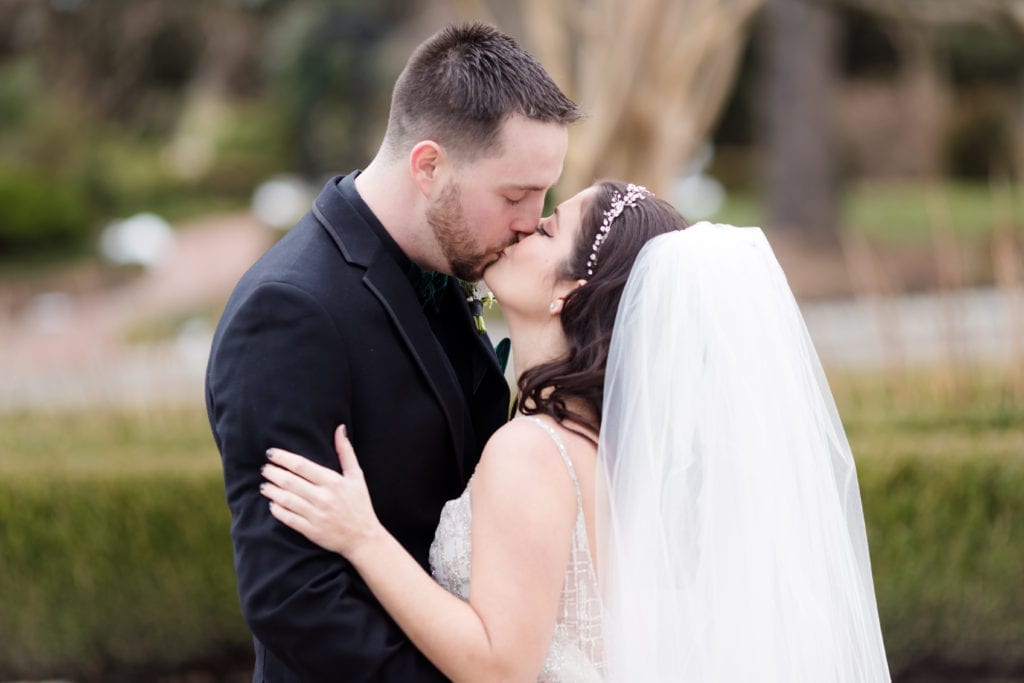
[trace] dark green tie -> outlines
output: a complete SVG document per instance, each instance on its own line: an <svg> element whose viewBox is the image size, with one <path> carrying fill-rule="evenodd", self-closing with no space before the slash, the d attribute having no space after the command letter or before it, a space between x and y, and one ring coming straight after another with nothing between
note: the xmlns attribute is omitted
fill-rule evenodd
<svg viewBox="0 0 1024 683"><path fill-rule="evenodd" d="M443 295L449 276L433 271L424 272L413 263L410 267L410 279L416 291L419 300L424 310L430 308L435 313L439 313L443 299Z"/></svg>
<svg viewBox="0 0 1024 683"><path fill-rule="evenodd" d="M510 353L510 338L504 338L496 345L495 350L500 367L503 374L505 373Z"/></svg>

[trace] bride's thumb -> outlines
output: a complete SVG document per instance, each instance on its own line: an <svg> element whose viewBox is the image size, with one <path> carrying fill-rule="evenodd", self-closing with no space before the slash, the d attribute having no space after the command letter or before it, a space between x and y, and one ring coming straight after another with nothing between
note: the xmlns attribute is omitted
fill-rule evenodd
<svg viewBox="0 0 1024 683"><path fill-rule="evenodd" d="M353 448L351 443L347 437L347 432L344 424L337 426L335 434L335 443L336 449L343 474L347 475L354 474L361 471Z"/></svg>

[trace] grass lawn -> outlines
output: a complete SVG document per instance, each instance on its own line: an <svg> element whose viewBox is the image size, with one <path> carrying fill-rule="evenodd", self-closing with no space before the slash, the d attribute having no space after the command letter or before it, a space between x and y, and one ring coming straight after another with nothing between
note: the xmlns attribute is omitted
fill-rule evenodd
<svg viewBox="0 0 1024 683"><path fill-rule="evenodd" d="M60 414L30 413L0 417L0 473L7 477L107 478L128 475L152 475L164 472L190 474L220 474L219 456L213 441L205 412L198 409L190 410L125 413L99 412Z"/></svg>
<svg viewBox="0 0 1024 683"><path fill-rule="evenodd" d="M877 459L895 456L1024 458L1024 402L1013 400L1001 385L997 371L964 378L963 395L957 399L942 398L933 375L924 373L906 378L895 384L877 375L830 375L830 381L856 457ZM62 474L89 477L123 473L152 474L162 472L219 473L219 459L204 411L198 405L195 409L55 414L33 413L0 416L0 474L9 475Z"/></svg>
<svg viewBox="0 0 1024 683"><path fill-rule="evenodd" d="M906 182L862 183L847 186L844 190L840 212L841 222L845 229L859 233L879 243L900 246L927 242L937 227L946 227L957 238L966 241L985 240L992 234L995 222L1000 219L1009 220L1020 229L1024 224L1024 197L1019 190L1015 195L994 200L991 187L984 184L947 181L937 186ZM724 206L712 220L739 225L763 225L766 221L763 205L752 192L731 192Z"/></svg>

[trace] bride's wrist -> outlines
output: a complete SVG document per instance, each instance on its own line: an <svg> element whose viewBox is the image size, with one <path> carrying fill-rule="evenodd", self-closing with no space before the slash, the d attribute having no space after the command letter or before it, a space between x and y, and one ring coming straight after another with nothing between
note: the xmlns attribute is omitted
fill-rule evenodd
<svg viewBox="0 0 1024 683"><path fill-rule="evenodd" d="M358 568L366 563L383 548L393 541L393 536L376 520L375 523L360 534L359 539L355 542L343 553L350 562Z"/></svg>

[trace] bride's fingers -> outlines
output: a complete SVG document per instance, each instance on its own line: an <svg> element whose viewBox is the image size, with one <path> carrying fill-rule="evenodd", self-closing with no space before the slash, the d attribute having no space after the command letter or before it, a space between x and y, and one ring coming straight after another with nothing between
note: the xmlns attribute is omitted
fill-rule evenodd
<svg viewBox="0 0 1024 683"><path fill-rule="evenodd" d="M309 501L315 501L320 500L320 492L323 487L307 480L286 469L279 467L274 464L267 464L262 469L261 473L265 479L281 488Z"/></svg>
<svg viewBox="0 0 1024 683"><path fill-rule="evenodd" d="M351 443L347 437L347 431L344 425L339 425L335 433L335 444L344 476L361 475L361 470L355 453Z"/></svg>
<svg viewBox="0 0 1024 683"><path fill-rule="evenodd" d="M281 507L308 520L317 513L317 507L309 500L271 483L265 483L260 486L260 493L274 504L270 508Z"/></svg>
<svg viewBox="0 0 1024 683"><path fill-rule="evenodd" d="M269 448L266 453L267 458L275 465L294 473L302 478L315 484L327 483L334 471L318 464L303 456L278 448Z"/></svg>
<svg viewBox="0 0 1024 683"><path fill-rule="evenodd" d="M270 511L273 517L292 529L308 537L312 530L312 525L307 519L279 504L271 501L270 506Z"/></svg>

